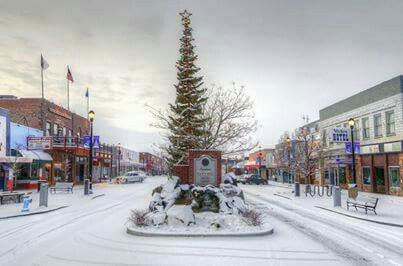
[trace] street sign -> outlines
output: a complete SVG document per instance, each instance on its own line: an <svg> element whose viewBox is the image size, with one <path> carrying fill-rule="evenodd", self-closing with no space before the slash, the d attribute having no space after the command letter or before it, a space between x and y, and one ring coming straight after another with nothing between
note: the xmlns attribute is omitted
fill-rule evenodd
<svg viewBox="0 0 403 266"><path fill-rule="evenodd" d="M348 154L352 154L352 151L351 142L346 142L345 145L345 152ZM360 143L361 142L358 141L354 142L354 150L355 154L359 154L360 152Z"/></svg>
<svg viewBox="0 0 403 266"><path fill-rule="evenodd" d="M348 132L346 128L333 128L332 137L332 141L335 142L348 142L349 140L348 136Z"/></svg>
<svg viewBox="0 0 403 266"><path fill-rule="evenodd" d="M30 136L28 137L27 138L27 149L30 150L40 150L51 149L52 147L52 137L38 137Z"/></svg>

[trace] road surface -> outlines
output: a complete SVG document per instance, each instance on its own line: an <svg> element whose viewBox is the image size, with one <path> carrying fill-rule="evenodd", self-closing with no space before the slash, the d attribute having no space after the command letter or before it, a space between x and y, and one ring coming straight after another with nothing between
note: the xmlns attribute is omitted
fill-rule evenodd
<svg viewBox="0 0 403 266"><path fill-rule="evenodd" d="M305 232L286 217L272 211L271 203L255 197L257 191L246 192L247 198L260 209L268 214L275 231L273 235L254 237L237 237L191 238L137 237L125 233L125 226L130 210L137 208L142 209L148 206L152 189L164 181L162 177L147 178L144 183L121 185L108 185L95 187L96 193L106 195L93 199L86 199L75 201L67 208L50 213L0 221L0 265L221 265L346 265L366 263L365 257L356 258L343 255L340 250L325 244L321 238L310 232ZM67 194L63 197L74 197Z"/></svg>

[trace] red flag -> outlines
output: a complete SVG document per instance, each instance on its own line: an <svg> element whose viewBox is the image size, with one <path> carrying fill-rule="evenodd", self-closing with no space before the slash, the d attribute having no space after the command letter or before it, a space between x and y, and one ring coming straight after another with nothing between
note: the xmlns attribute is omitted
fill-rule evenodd
<svg viewBox="0 0 403 266"><path fill-rule="evenodd" d="M74 82L71 72L68 66L67 75L67 79L72 82Z"/></svg>

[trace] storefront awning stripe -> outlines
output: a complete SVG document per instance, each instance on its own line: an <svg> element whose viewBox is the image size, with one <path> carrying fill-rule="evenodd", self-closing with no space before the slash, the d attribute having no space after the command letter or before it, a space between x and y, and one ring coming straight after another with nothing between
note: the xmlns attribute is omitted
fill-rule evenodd
<svg viewBox="0 0 403 266"><path fill-rule="evenodd" d="M52 161L52 157L44 151L38 150L32 151L34 150L18 150L20 154L24 157L29 158L33 160L42 161Z"/></svg>

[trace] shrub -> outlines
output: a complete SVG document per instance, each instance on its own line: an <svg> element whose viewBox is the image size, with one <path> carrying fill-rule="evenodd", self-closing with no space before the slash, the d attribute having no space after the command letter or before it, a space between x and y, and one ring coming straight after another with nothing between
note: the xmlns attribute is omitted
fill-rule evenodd
<svg viewBox="0 0 403 266"><path fill-rule="evenodd" d="M147 226L148 224L147 214L150 212L146 210L142 210L136 209L135 210L131 210L131 213L129 219L133 224L139 227Z"/></svg>
<svg viewBox="0 0 403 266"><path fill-rule="evenodd" d="M262 219L261 213L253 209L248 209L242 213L243 220L249 225L252 226L260 226L263 224Z"/></svg>

